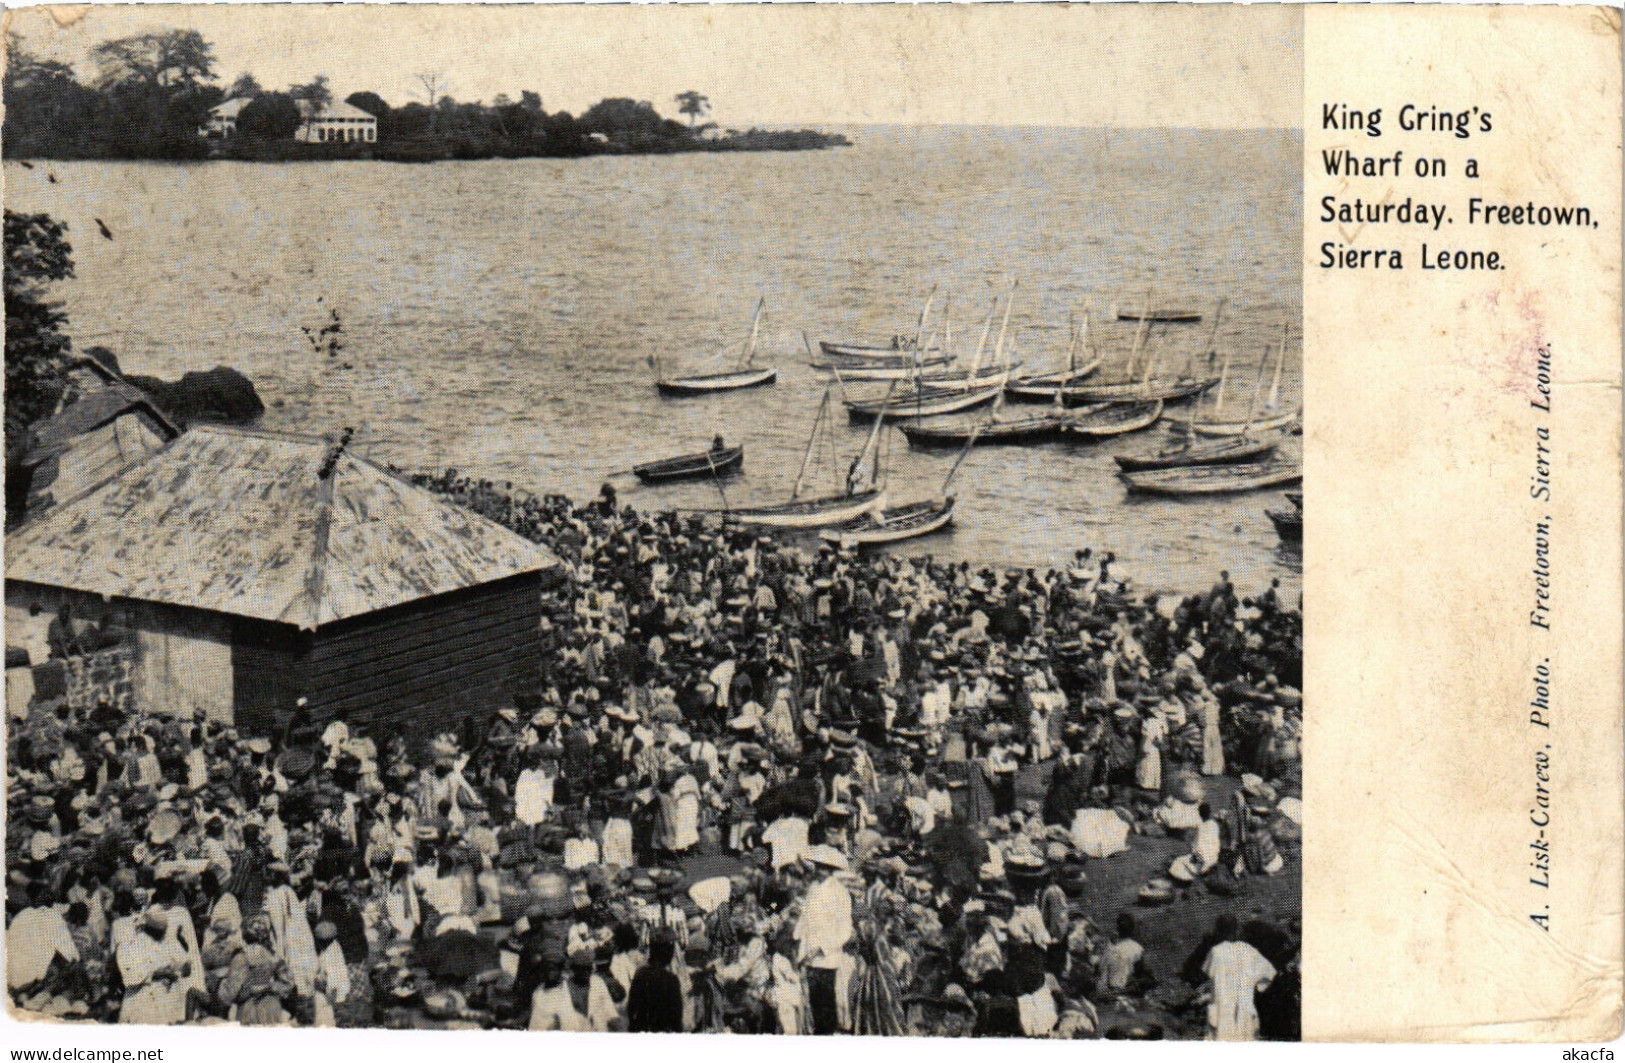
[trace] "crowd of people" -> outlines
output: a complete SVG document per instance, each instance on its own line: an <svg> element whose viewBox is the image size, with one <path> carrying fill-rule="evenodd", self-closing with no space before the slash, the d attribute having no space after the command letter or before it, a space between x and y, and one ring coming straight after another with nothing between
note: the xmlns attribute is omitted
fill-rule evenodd
<svg viewBox="0 0 1625 1063"><path fill-rule="evenodd" d="M507 702L426 734L404 719L375 734L297 703L277 734L242 734L223 722L115 702L36 698L11 725L7 754L7 985L16 1007L69 1019L144 1023L1091 1037L1295 1038L1298 926L1248 899L1298 874L1301 613L1275 586L1243 599L1228 579L1180 601L1132 591L1110 555L1079 550L1065 569L996 571L963 563L797 546L695 517L620 509L610 488L586 506L446 474L419 482L555 550L572 572L545 608L535 667ZM1104 911L1096 872L1118 861L1144 867L1136 894ZM1201 917L1200 941L1169 963L1149 926Z"/></svg>

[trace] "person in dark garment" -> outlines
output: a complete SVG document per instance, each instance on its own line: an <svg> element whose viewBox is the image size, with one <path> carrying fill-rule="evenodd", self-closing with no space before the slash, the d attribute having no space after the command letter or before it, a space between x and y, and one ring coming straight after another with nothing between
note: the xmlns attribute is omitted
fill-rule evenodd
<svg viewBox="0 0 1625 1063"><path fill-rule="evenodd" d="M684 1002L680 982L671 967L675 947L668 936L660 935L650 942L648 962L635 974L627 996L627 1028L631 1032L679 1033L683 1031Z"/></svg>

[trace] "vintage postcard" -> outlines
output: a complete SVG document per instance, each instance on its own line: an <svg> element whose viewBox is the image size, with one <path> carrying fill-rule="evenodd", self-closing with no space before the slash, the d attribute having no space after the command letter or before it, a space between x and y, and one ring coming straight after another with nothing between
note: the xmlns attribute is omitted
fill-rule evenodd
<svg viewBox="0 0 1625 1063"><path fill-rule="evenodd" d="M1620 17L1617 9L1125 4L153 5L17 8L4 14L6 1042L49 1051L420 1051L401 1031L457 1031L465 1050L506 1056L616 1046L615 1033L1174 1041L1600 1041L1619 1035L1622 1002ZM676 1039L706 1055L766 1041Z"/></svg>

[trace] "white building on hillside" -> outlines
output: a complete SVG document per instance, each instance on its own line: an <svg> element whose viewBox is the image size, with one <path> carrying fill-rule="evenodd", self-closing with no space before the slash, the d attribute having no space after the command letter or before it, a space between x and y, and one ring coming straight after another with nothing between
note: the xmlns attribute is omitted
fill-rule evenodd
<svg viewBox="0 0 1625 1063"><path fill-rule="evenodd" d="M211 109L200 133L205 137L214 138L230 137L236 133L237 121L242 110L252 101L248 97L236 97L222 102Z"/></svg>
<svg viewBox="0 0 1625 1063"><path fill-rule="evenodd" d="M365 111L342 101L331 102L313 116L310 101L298 100L297 104L304 121L295 134L295 139L307 143L330 143L375 142L377 138L377 118Z"/></svg>

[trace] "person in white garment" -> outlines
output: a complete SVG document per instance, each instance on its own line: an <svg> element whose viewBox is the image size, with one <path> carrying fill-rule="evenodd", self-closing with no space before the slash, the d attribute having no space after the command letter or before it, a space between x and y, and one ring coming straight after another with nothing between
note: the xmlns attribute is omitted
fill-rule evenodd
<svg viewBox="0 0 1625 1063"><path fill-rule="evenodd" d="M1258 1038L1259 1020L1255 1005L1255 993L1268 987L1277 973L1273 965L1251 945L1240 940L1239 926L1234 916L1220 916L1216 929L1224 939L1210 949L1202 968L1210 983L1211 1000L1208 1007L1208 1039L1218 1041L1250 1041Z"/></svg>

